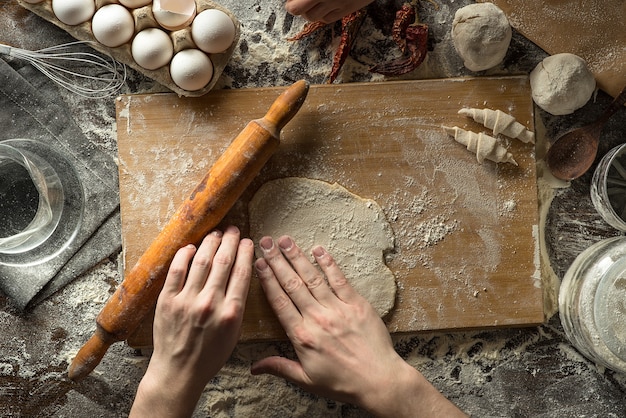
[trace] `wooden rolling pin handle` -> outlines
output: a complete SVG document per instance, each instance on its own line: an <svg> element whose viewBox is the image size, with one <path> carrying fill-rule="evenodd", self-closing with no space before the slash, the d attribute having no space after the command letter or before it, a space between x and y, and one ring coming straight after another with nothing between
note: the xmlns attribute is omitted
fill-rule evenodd
<svg viewBox="0 0 626 418"><path fill-rule="evenodd" d="M261 119L256 121L275 137L278 138L281 130L295 115L298 111L306 98L309 87L309 83L304 80L299 80L281 94L270 107L265 116Z"/></svg>
<svg viewBox="0 0 626 418"><path fill-rule="evenodd" d="M267 161L278 146L280 130L298 112L306 97L310 85L302 79L286 89L274 102L264 117L251 122L243 129L179 208L139 259L107 302L97 318L98 327L95 334L79 351L69 368L68 374L70 379L75 381L86 377L99 363L111 344L128 338L155 305L164 282L171 262L178 249L191 243L198 244L206 234L216 227Z"/></svg>
<svg viewBox="0 0 626 418"><path fill-rule="evenodd" d="M109 337L107 333L98 326L97 330L87 342L83 346L74 359L70 367L68 374L71 380L79 380L77 377L83 378L89 374L102 359L106 353L108 349L116 340Z"/></svg>

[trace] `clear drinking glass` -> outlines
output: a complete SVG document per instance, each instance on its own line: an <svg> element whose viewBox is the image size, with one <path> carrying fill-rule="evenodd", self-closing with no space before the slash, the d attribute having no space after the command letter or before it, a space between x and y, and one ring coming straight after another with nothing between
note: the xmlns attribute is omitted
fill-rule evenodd
<svg viewBox="0 0 626 418"><path fill-rule="evenodd" d="M58 225L64 207L64 193L61 181L56 171L43 158L28 151L0 142L0 254L16 254L28 251L40 245L50 237Z"/></svg>
<svg viewBox="0 0 626 418"><path fill-rule="evenodd" d="M559 309L561 321L568 338L581 353L598 364L619 372L626 373L626 237L620 236L603 240L593 245L578 255L566 273L561 284L559 296Z"/></svg>

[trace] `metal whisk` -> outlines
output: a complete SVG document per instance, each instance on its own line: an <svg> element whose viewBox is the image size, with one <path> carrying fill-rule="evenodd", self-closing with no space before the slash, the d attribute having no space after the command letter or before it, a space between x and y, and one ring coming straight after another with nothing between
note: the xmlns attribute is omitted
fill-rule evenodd
<svg viewBox="0 0 626 418"><path fill-rule="evenodd" d="M103 98L115 96L126 80L126 66L109 57L104 58L96 54L79 50L77 46L91 44L87 41L77 41L32 51L14 47L0 43L0 54L20 59L26 60L42 73L61 86L72 92L87 98ZM84 72L76 72L74 68L78 69Z"/></svg>

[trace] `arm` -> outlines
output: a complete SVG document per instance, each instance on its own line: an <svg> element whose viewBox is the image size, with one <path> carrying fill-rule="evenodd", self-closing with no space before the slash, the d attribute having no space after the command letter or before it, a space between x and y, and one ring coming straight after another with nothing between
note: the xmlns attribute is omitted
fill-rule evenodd
<svg viewBox="0 0 626 418"><path fill-rule="evenodd" d="M281 237L276 243L268 236L259 241L264 254L255 264L259 278L268 300L294 346L299 361L276 356L263 359L252 365L252 374L269 373L286 379L311 392L343 402L353 403L380 417L422 417L437 416L454 417L466 416L441 394L416 370L404 361L395 351L389 334L383 322L369 303L352 288L329 253L320 247L313 248L313 255L322 272L315 267L289 237Z"/></svg>
<svg viewBox="0 0 626 418"><path fill-rule="evenodd" d="M321 21L325 23L331 23L370 4L374 0L286 0L285 7L286 11L293 15L299 15L310 21Z"/></svg>
<svg viewBox="0 0 626 418"><path fill-rule="evenodd" d="M217 230L206 237L198 249L190 245L179 250L172 262L162 291L157 302L154 324L154 350L146 373L140 383L129 417L190 417L205 386L227 361L239 337L243 314L251 276L253 256L253 243L247 239L240 240L239 229L230 226L223 234Z"/></svg>

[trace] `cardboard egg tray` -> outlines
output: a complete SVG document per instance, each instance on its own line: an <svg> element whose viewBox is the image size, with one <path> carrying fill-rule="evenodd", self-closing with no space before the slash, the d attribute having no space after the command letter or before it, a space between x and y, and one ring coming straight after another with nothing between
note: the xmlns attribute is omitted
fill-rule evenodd
<svg viewBox="0 0 626 418"><path fill-rule="evenodd" d="M240 23L230 11L208 0L196 0L196 15L207 9L217 9L227 14L232 20L235 26L235 37L231 46L223 52L215 54L207 54L214 65L212 78L204 88L194 91L183 90L175 84L170 75L168 65L155 70L149 70L142 67L135 62L131 53L131 41L118 47L111 48L99 43L94 36L91 29L91 20L74 26L65 24L57 19L52 9L52 0L44 0L38 3L29 3L23 0L17 0L20 5L61 28L80 41L89 41L93 48L112 57L151 78L173 91L182 96L201 96L209 92L216 83L228 62L238 42L240 34ZM174 47L174 55L181 50L197 47L193 41L191 34L191 23L186 27L176 30L169 30L160 26L152 14L152 3L142 7L134 9L128 8L133 17L135 25L135 34L147 28L158 28L169 34ZM108 4L119 4L118 0L95 0L96 10Z"/></svg>

